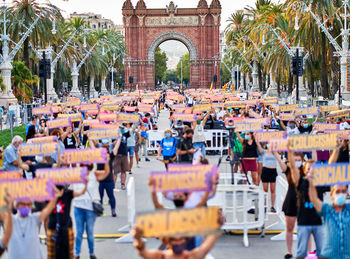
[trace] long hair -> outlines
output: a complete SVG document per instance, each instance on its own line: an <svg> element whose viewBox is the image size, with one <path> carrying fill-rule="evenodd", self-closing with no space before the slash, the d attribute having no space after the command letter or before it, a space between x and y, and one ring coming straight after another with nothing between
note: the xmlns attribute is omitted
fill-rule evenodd
<svg viewBox="0 0 350 259"><path fill-rule="evenodd" d="M243 152L245 152L246 148L246 147L248 144L248 140L244 139L242 146L243 148ZM256 142L255 138L253 134L250 134L251 138L253 142L251 143L255 143Z"/></svg>

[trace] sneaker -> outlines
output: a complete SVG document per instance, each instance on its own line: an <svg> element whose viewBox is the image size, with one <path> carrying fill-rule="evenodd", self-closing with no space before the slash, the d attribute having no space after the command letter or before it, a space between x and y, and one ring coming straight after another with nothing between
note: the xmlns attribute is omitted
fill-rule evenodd
<svg viewBox="0 0 350 259"><path fill-rule="evenodd" d="M137 164L137 168L140 168L139 164Z"/></svg>
<svg viewBox="0 0 350 259"><path fill-rule="evenodd" d="M227 156L226 158L226 162L227 160L228 162L231 161L231 160L230 156Z"/></svg>
<svg viewBox="0 0 350 259"><path fill-rule="evenodd" d="M129 171L129 175L133 174L132 173L132 171Z"/></svg>
<svg viewBox="0 0 350 259"><path fill-rule="evenodd" d="M147 162L149 162L151 160L146 157L145 160Z"/></svg>
<svg viewBox="0 0 350 259"><path fill-rule="evenodd" d="M121 184L121 189L124 190L126 190L125 184L123 184L122 186Z"/></svg>
<svg viewBox="0 0 350 259"><path fill-rule="evenodd" d="M248 210L248 214L255 214L255 208L250 208L252 209Z"/></svg>
<svg viewBox="0 0 350 259"><path fill-rule="evenodd" d="M271 211L270 209L271 213L276 213L276 209L273 207L271 207Z"/></svg>
<svg viewBox="0 0 350 259"><path fill-rule="evenodd" d="M90 259L96 259L98 258L94 255L90 255Z"/></svg>
<svg viewBox="0 0 350 259"><path fill-rule="evenodd" d="M115 211L112 211L112 217L117 217L117 215Z"/></svg>
<svg viewBox="0 0 350 259"><path fill-rule="evenodd" d="M75 256L74 259L80 259L80 256Z"/></svg>
<svg viewBox="0 0 350 259"><path fill-rule="evenodd" d="M293 255L288 253L286 254L285 254L284 258L287 259L293 258Z"/></svg>

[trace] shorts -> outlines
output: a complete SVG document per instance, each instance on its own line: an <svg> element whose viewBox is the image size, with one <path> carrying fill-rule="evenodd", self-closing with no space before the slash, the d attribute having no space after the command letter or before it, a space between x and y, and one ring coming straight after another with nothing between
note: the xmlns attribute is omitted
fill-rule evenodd
<svg viewBox="0 0 350 259"><path fill-rule="evenodd" d="M263 167L262 172L261 179L263 183L275 183L276 181L277 176L277 172L276 168L269 168Z"/></svg>
<svg viewBox="0 0 350 259"><path fill-rule="evenodd" d="M262 163L263 161L263 159L262 154L261 156L258 152L257 163Z"/></svg>
<svg viewBox="0 0 350 259"><path fill-rule="evenodd" d="M240 162L243 157L243 156L242 152L234 152L233 162L235 163L235 164Z"/></svg>
<svg viewBox="0 0 350 259"><path fill-rule="evenodd" d="M242 162L243 166L242 171L249 172L249 171L252 172L257 172L258 170L258 168L256 158L243 158Z"/></svg>
<svg viewBox="0 0 350 259"><path fill-rule="evenodd" d="M129 168L128 157L123 155L119 155L115 157L113 163L113 167L114 173L124 172L129 171Z"/></svg>
<svg viewBox="0 0 350 259"><path fill-rule="evenodd" d="M133 157L135 152L135 146L129 146L127 147L128 155L131 157Z"/></svg>

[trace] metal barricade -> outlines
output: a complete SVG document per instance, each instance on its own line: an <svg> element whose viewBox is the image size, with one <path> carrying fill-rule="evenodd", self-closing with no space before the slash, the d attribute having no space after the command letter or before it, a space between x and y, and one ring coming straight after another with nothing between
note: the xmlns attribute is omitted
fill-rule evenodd
<svg viewBox="0 0 350 259"><path fill-rule="evenodd" d="M265 205L267 202L267 196L262 189L256 186L244 185L235 185L219 184L214 198L208 201L208 206L220 206L226 219L225 223L222 227L223 230L243 230L243 243L245 247L249 247L248 234L248 229L264 228L265 216ZM255 204L255 215L247 214L253 204Z"/></svg>

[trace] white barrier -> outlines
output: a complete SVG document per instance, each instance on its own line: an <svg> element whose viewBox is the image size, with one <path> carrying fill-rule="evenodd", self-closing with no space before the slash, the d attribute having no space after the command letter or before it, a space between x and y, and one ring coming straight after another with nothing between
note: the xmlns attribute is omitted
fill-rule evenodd
<svg viewBox="0 0 350 259"><path fill-rule="evenodd" d="M128 220L128 225L125 226L119 229L118 228L118 232L125 233L129 233L124 236L115 240L116 243L131 243L134 241L130 233L131 228L134 223L135 219L136 212L135 203L135 184L134 177L130 177L127 186L127 200Z"/></svg>
<svg viewBox="0 0 350 259"><path fill-rule="evenodd" d="M263 190L259 187L247 185L226 185L219 184L214 198L208 201L208 206L219 206L223 209L223 213L226 218L226 223L222 227L223 230L244 230L243 243L245 247L249 247L248 234L248 229L263 228L265 220L265 210L266 196ZM256 212L255 216L247 214L250 208L254 203Z"/></svg>

